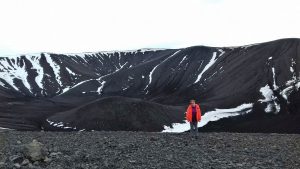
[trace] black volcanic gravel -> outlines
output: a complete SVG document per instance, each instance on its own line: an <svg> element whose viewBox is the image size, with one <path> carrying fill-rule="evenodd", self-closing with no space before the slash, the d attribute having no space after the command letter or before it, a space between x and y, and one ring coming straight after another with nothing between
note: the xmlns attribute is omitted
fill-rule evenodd
<svg viewBox="0 0 300 169"><path fill-rule="evenodd" d="M21 155L21 148L23 144L29 143L34 139L44 144L49 152L48 156L51 160L47 162L40 162L30 165L21 166L21 168L49 168L53 169L68 168L139 168L143 169L148 168L176 169L189 168L248 168L252 169L259 168L300 168L300 135L278 134L258 134L236 133L199 133L198 138L192 136L188 133L174 134L164 133L124 132L29 132L7 131L0 131L0 168L14 168L14 163L10 162L9 157L16 155ZM19 167L18 164L15 168Z"/></svg>

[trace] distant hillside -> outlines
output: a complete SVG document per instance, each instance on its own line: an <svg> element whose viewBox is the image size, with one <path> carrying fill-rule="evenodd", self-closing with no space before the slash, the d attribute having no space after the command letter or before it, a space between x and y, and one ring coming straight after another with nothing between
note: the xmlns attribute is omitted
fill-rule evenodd
<svg viewBox="0 0 300 169"><path fill-rule="evenodd" d="M300 101L299 91L300 85L299 65L300 59L300 39L283 39L270 42L237 47L215 47L197 46L179 49L144 49L133 51L119 51L73 54L62 54L44 53L0 58L0 127L24 130L61 130L61 127L51 125L47 120L53 119L52 124L69 123L75 124L67 130L129 130L160 131L172 126L171 123L184 123L184 111L190 98L195 98L201 105L203 113L207 113L203 122L201 130L209 131L272 132L279 132L300 133L299 119ZM94 124L106 124L110 122L116 122L125 124L117 127L110 125L103 126ZM252 105L244 109L236 109L242 105ZM110 102L102 102L107 97L112 97ZM233 117L223 120L218 119L226 117ZM80 125L79 128L74 129L75 125ZM156 119L158 116L164 119ZM135 106L140 108L135 110Z"/></svg>

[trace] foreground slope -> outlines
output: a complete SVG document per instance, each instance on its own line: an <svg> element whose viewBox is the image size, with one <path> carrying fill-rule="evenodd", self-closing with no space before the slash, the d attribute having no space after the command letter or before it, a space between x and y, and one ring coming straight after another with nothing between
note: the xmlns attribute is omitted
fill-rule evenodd
<svg viewBox="0 0 300 169"><path fill-rule="evenodd" d="M299 135L276 134L222 133L201 133L197 139L185 133L179 134L152 133L134 132L47 132L22 132L10 131L4 133L0 131L0 168L14 168L13 166L17 164L21 164L26 158L23 153L22 147L35 139L43 144L43 148L47 148L46 156L51 159L32 164L34 162L25 163L24 168L31 166L42 168L56 169L65 168L136 168L160 168L164 169L187 168L259 168L272 168L276 169L289 168L300 168L300 152ZM16 159L11 162L10 159Z"/></svg>
<svg viewBox="0 0 300 169"><path fill-rule="evenodd" d="M177 123L179 114L184 121L184 109L189 99L194 98L200 101L203 111L214 115L207 115L208 121L217 121L207 123L203 130L217 129L224 131L287 132L300 133L300 128L297 122L299 118L299 97L300 77L299 73L300 51L300 39L284 39L270 42L238 47L226 47L220 48L200 46L178 49L145 49L133 51L124 51L72 54L56 54L46 53L0 58L0 108L0 127L30 130L48 129L53 131L53 126L48 125L47 120L55 116L54 124L70 122L66 118L85 124L96 119L84 118L85 114L89 117L97 117L106 113L98 106L94 106L98 99L114 96L122 96L121 98L136 98L141 104L145 101L155 104L179 107L165 125L170 126L170 122ZM233 111L243 105L251 105L251 111L245 110ZM215 120L224 117L236 116L237 113L243 115L220 121ZM79 108L90 104L92 108L87 112ZM161 129L165 126L161 122L155 130ZM145 112L150 113L157 111L146 108ZM112 107L112 112L118 112L117 107ZM222 109L221 113L216 113L216 109ZM93 129L89 126L80 126L86 128ZM69 113L77 110L81 110L76 113ZM118 102L118 97L112 102ZM125 126L124 130L131 127ZM62 130L58 126L56 130ZM93 128L99 130L105 128ZM113 120L117 120L117 115ZM275 128L274 124L279 124Z"/></svg>

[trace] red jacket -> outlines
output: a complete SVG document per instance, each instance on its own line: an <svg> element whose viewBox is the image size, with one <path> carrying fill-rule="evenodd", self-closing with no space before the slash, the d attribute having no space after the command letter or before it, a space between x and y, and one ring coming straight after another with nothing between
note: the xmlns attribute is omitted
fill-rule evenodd
<svg viewBox="0 0 300 169"><path fill-rule="evenodd" d="M188 122L192 122L192 107L193 106L189 105L186 112L186 118ZM201 119L201 110L199 105L198 104L194 105L196 106L196 117L198 123Z"/></svg>

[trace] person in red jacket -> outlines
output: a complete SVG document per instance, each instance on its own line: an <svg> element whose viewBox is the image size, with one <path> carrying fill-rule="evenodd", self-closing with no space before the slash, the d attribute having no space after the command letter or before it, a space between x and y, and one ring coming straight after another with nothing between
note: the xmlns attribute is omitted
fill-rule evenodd
<svg viewBox="0 0 300 169"><path fill-rule="evenodd" d="M186 118L189 123L190 121L190 128L191 126L190 132L194 132L195 134L198 133L198 122L200 122L201 118L201 111L200 107L196 102L195 100L190 100L190 104L187 109L186 114Z"/></svg>

